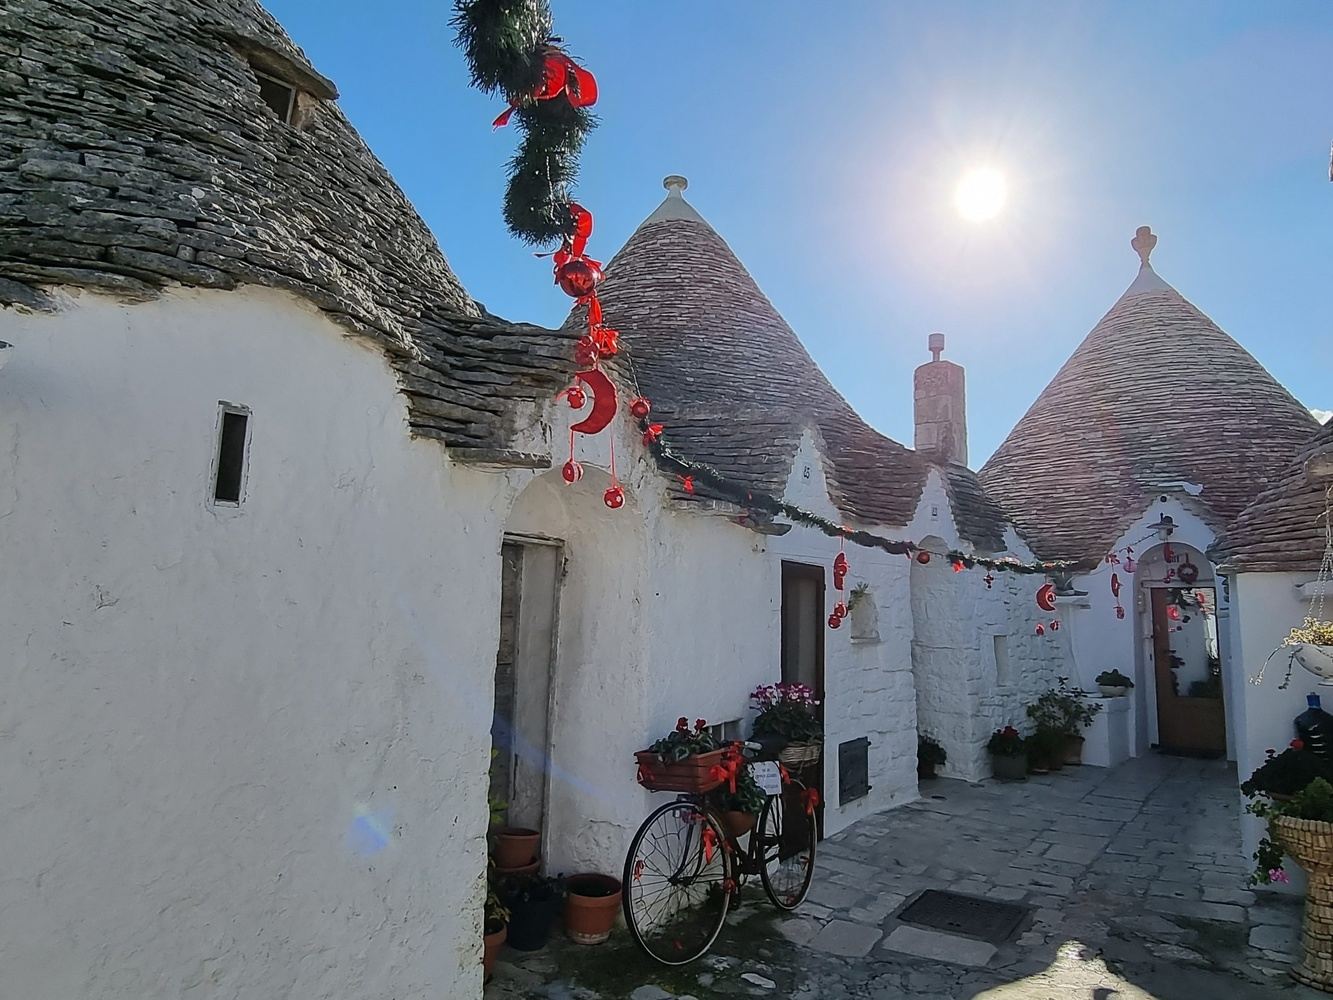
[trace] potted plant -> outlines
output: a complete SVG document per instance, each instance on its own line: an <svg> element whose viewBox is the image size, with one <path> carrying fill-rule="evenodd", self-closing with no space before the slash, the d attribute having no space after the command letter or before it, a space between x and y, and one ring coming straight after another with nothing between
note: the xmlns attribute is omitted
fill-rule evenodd
<svg viewBox="0 0 1333 1000"><path fill-rule="evenodd" d="M926 735L918 735L918 778L922 780L928 780L936 778L936 768L947 762L947 753L941 745L931 737Z"/></svg>
<svg viewBox="0 0 1333 1000"><path fill-rule="evenodd" d="M1053 752L1048 762L1051 767L1058 770L1066 763L1082 764L1083 731L1102 709L1103 705L1090 703L1082 690L1069 687L1068 678L1058 677L1058 688L1047 690L1025 710L1038 729L1060 734L1063 752ZM1047 749L1044 742L1049 738L1043 737L1043 749Z"/></svg>
<svg viewBox="0 0 1333 1000"><path fill-rule="evenodd" d="M1293 978L1326 992L1333 992L1333 964L1328 961L1326 943L1333 935L1333 853L1333 784L1320 776L1284 801L1273 801L1262 798L1254 799L1247 808L1249 812L1267 821L1268 829L1255 853L1256 869L1251 878L1252 883L1289 882L1284 866L1285 855L1289 855L1308 873L1303 936L1304 956L1301 965L1292 970Z"/></svg>
<svg viewBox="0 0 1333 1000"><path fill-rule="evenodd" d="M529 869L534 872L540 863L539 859L541 835L540 831L528 828L503 826L492 831L493 847L493 855L497 868L505 875L526 873Z"/></svg>
<svg viewBox="0 0 1333 1000"><path fill-rule="evenodd" d="M508 945L518 950L531 951L542 948L548 942L552 926L561 909L564 893L562 879L539 875L521 880L506 879L500 897L509 911Z"/></svg>
<svg viewBox="0 0 1333 1000"><path fill-rule="evenodd" d="M1333 782L1333 761L1307 749L1300 739L1291 740L1289 747L1279 754L1272 748L1267 749L1265 760L1240 787L1244 795L1251 798L1262 795L1278 801L1286 800L1309 785L1319 777Z"/></svg>
<svg viewBox="0 0 1333 1000"><path fill-rule="evenodd" d="M987 747L992 757L992 770L995 777L1002 780L1025 780L1028 768L1027 742L1015 727L1007 726L995 731L988 742Z"/></svg>
<svg viewBox="0 0 1333 1000"><path fill-rule="evenodd" d="M800 767L818 762L821 754L822 724L816 712L819 702L815 700L813 690L804 684L789 682L759 686L750 695L751 702L758 712L753 725L752 734L758 740L774 739L782 741L785 745L778 755L779 761L790 767Z"/></svg>
<svg viewBox="0 0 1333 1000"><path fill-rule="evenodd" d="M1029 756L1029 773L1043 774L1064 768L1065 735L1062 731L1045 726L1038 725L1027 741Z"/></svg>
<svg viewBox="0 0 1333 1000"><path fill-rule="evenodd" d="M655 791L674 791L700 794L711 790L721 784L722 778L718 777L727 749L721 746L708 729L705 719L697 719L692 730L686 717L679 717L673 731L635 755L638 768L637 779L642 786Z"/></svg>
<svg viewBox="0 0 1333 1000"><path fill-rule="evenodd" d="M483 959L484 979L489 980L497 957L506 940L510 911L504 905L493 881L488 878L487 893L484 908L484 944Z"/></svg>
<svg viewBox="0 0 1333 1000"><path fill-rule="evenodd" d="M721 792L721 821L732 837L739 837L752 830L765 805L767 797L751 774L748 767L743 766L743 759L737 751L736 761L741 764L730 777L732 784Z"/></svg>
<svg viewBox="0 0 1333 1000"><path fill-rule="evenodd" d="M1306 616L1301 626L1295 627L1283 641L1283 646L1291 647L1293 658L1311 673L1324 678L1333 678L1333 623Z"/></svg>
<svg viewBox="0 0 1333 1000"><path fill-rule="evenodd" d="M587 873L568 877L565 881L566 897L564 918L567 935L579 945L597 945L607 940L621 906L622 888L619 879L606 875Z"/></svg>
<svg viewBox="0 0 1333 1000"><path fill-rule="evenodd" d="M1134 687L1132 680L1117 670L1111 670L1100 673L1095 679L1101 694L1107 698L1122 696Z"/></svg>

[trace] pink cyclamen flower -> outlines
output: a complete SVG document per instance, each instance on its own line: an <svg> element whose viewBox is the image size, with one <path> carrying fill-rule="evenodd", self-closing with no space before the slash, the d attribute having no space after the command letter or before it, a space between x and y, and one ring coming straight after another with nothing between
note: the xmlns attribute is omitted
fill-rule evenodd
<svg viewBox="0 0 1333 1000"><path fill-rule="evenodd" d="M1273 868L1268 873L1268 878L1270 882L1275 883L1289 884L1290 880L1289 875L1281 868Z"/></svg>

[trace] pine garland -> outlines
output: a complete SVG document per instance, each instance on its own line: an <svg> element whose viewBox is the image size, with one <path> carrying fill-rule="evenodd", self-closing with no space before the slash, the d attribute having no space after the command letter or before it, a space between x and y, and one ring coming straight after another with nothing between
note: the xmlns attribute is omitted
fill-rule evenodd
<svg viewBox="0 0 1333 1000"><path fill-rule="evenodd" d="M591 113L564 100L533 101L532 95L543 79L545 57L554 44L552 15L547 0L456 0L452 24L469 65L472 85L483 91L501 96L516 109L514 118L523 138L509 165L509 180L504 201L504 219L512 235L531 245L547 247L573 232L569 207L583 143L597 121Z"/></svg>

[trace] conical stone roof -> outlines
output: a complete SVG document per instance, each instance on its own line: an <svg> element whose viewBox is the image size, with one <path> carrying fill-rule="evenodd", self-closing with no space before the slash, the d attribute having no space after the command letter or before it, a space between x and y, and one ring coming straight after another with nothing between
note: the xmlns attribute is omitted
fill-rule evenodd
<svg viewBox="0 0 1333 1000"><path fill-rule="evenodd" d="M1203 488L1196 498L1218 531L1279 476L1317 427L1312 417L1249 353L1153 271L1146 257L1157 240L1143 227L1134 243L1143 258L1138 276L1065 363L979 473L983 484L1044 558L1099 559L1157 494L1186 486Z"/></svg>
<svg viewBox="0 0 1333 1000"><path fill-rule="evenodd" d="M814 427L830 463L826 470L833 501L846 517L868 524L903 525L913 516L931 464L924 457L870 428L834 387L725 241L683 197L686 179L673 175L664 182L669 194L609 262L599 293L607 324L619 330L640 389L652 399L654 416L665 424L667 439L687 457L713 465L735 482L779 494L805 427ZM972 473L960 466L943 470L966 537L990 551L1003 546L998 510L986 500ZM581 309L566 326L577 327L582 321Z"/></svg>
<svg viewBox="0 0 1333 1000"><path fill-rule="evenodd" d="M338 107L334 85L318 73L273 18L253 0L141 0L95 3L79 0L22 0L0 8L0 35L10 47L0 77L0 303L40 309L55 305L49 288L78 286L129 298L149 298L171 284L229 290L250 283L285 289L310 300L337 323L383 344L399 370L414 433L443 439L463 456L494 460L510 437L515 400L547 400L572 368L567 336L486 316L453 274L432 233ZM261 97L261 78L277 79L298 92L292 121L283 121Z"/></svg>

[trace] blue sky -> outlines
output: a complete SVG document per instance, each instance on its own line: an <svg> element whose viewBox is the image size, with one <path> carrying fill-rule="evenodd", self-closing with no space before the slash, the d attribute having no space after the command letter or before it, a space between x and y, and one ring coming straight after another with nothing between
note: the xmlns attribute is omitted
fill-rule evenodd
<svg viewBox="0 0 1333 1000"><path fill-rule="evenodd" d="M661 199L661 177L677 171L691 179L687 197L728 241L833 381L870 422L899 441L912 441L911 371L925 359L927 332L946 332L949 357L968 368L971 463L979 467L1082 338L1134 277L1137 261L1128 245L1137 225L1150 224L1160 240L1152 259L1159 273L1237 339L1307 406L1333 410L1333 186L1327 178L1333 119L1333 5L1327 2L1002 2L842 3L554 0L557 32L599 79L601 124L586 147L578 199L597 216L591 253L608 259ZM505 317L556 326L568 307L543 264L507 235L499 215L505 168L516 134L489 130L499 102L469 90L462 56L452 43L447 0L268 0L268 6L341 92L341 105L435 231L455 270L475 297ZM951 202L957 177L980 162L1002 168L1012 189L1006 210L984 225L962 221Z"/></svg>

